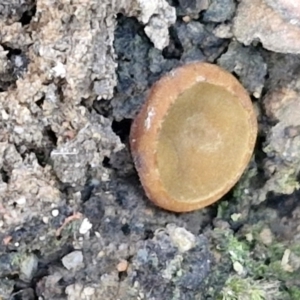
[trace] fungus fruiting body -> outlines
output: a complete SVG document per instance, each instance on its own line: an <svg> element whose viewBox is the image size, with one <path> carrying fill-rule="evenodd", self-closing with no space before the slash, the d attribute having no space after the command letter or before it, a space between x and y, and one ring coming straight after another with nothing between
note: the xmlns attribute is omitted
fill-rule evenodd
<svg viewBox="0 0 300 300"><path fill-rule="evenodd" d="M255 113L250 99L247 93L235 77L226 71L215 65L201 62L196 62L177 68L163 77L152 87L145 103L136 117L131 127L130 142L132 156L142 184L149 199L159 206L167 210L178 212L186 212L205 207L215 202L231 189L241 176L248 164L254 148L257 132L257 123Z"/></svg>

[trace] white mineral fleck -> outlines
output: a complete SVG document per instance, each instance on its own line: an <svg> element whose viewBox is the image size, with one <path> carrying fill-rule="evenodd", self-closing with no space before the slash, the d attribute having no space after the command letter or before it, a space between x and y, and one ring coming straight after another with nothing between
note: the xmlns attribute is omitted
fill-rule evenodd
<svg viewBox="0 0 300 300"><path fill-rule="evenodd" d="M79 229L79 233L82 234L86 234L92 227L92 225L86 217L82 222L81 225Z"/></svg>

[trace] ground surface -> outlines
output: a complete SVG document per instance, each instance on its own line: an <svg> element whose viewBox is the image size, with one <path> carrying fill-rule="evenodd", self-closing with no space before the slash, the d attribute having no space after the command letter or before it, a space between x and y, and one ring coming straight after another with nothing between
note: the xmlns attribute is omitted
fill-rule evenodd
<svg viewBox="0 0 300 300"><path fill-rule="evenodd" d="M300 125L300 47L289 41L299 34L297 15L293 16L293 22L287 23L290 17L282 0L277 13L275 1L261 1L207 0L148 1L138 0L116 1L0 0L0 282L0 299L28 300L39 299L171 300L220 299L228 300L283 299L300 299L300 207L299 203ZM214 62L233 73L247 89L257 110L259 125L259 135L254 157L243 177L231 192L210 208L186 214L173 214L154 207L145 196L132 163L128 146L128 137L131 121L141 106L152 83L174 67L193 60ZM274 34L266 34L266 22L253 18L255 9L264 12L261 19L274 20ZM286 34L282 38L276 27L284 28ZM282 10L285 16L278 17Z"/></svg>

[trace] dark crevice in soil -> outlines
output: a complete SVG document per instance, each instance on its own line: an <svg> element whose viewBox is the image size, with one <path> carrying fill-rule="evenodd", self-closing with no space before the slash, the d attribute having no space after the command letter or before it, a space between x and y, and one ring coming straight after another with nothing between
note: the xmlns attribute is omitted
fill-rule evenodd
<svg viewBox="0 0 300 300"><path fill-rule="evenodd" d="M175 28L173 27L175 26L171 26L169 29L170 41L168 46L163 49L162 54L165 59L180 59L183 53L184 49L179 39Z"/></svg>
<svg viewBox="0 0 300 300"><path fill-rule="evenodd" d="M60 80L59 84L58 82L57 85L57 93L59 97L60 102L63 103L64 103L64 99L63 86L65 82L65 80Z"/></svg>
<svg viewBox="0 0 300 300"><path fill-rule="evenodd" d="M214 38L204 40L204 44L203 48L201 45L200 49L205 56L206 57L206 61L212 63L216 62L224 53L226 53L230 43L230 39L223 39L215 37Z"/></svg>
<svg viewBox="0 0 300 300"><path fill-rule="evenodd" d="M99 114L107 118L108 117L112 114L111 113L110 101L108 101L104 99L99 99L101 100L96 100L93 102L93 106L92 106L95 111Z"/></svg>
<svg viewBox="0 0 300 300"><path fill-rule="evenodd" d="M32 288L31 284L20 280L18 280L14 286L14 289L12 294L10 298L10 300L25 300L23 299L30 300L38 300L38 298L33 289Z"/></svg>
<svg viewBox="0 0 300 300"><path fill-rule="evenodd" d="M127 139L129 135L130 131L130 129L132 121L131 119L122 119L124 120L117 122L119 121L113 121L112 126L113 131L118 135L123 143L126 142Z"/></svg>
<svg viewBox="0 0 300 300"><path fill-rule="evenodd" d="M169 4L170 5L174 7L178 7L179 5L179 0L167 0L167 1ZM195 0L187 0L187 2L193 1Z"/></svg>
<svg viewBox="0 0 300 300"><path fill-rule="evenodd" d="M35 148L34 146L29 149L28 147L28 151L25 152L21 154L21 156L24 160L26 156L31 153L34 153L40 166L45 167L49 161L49 154L46 153L45 149L41 149Z"/></svg>
<svg viewBox="0 0 300 300"><path fill-rule="evenodd" d="M55 146L56 148L57 142L57 137L55 133L50 126L46 126L44 130L44 133L47 137L47 139L52 147L54 147L50 150L52 151Z"/></svg>
<svg viewBox="0 0 300 300"><path fill-rule="evenodd" d="M80 105L84 106L87 110L91 113L93 109L93 105L95 101L93 98L82 98L82 101L81 99Z"/></svg>
<svg viewBox="0 0 300 300"><path fill-rule="evenodd" d="M127 276L127 271L122 271L118 273L118 277L120 282L125 280Z"/></svg>
<svg viewBox="0 0 300 300"><path fill-rule="evenodd" d="M295 209L299 206L300 206L299 199L300 195L300 191L298 190L293 193L293 194L289 195L279 194L275 194L271 192L269 192L267 196L267 200L262 204L262 206L275 209L278 213L278 216L281 218L285 217L292 218L292 214Z"/></svg>
<svg viewBox="0 0 300 300"><path fill-rule="evenodd" d="M152 239L154 237L154 233L153 230L149 229L145 229L144 234L144 240Z"/></svg>
<svg viewBox="0 0 300 300"><path fill-rule="evenodd" d="M299 183L300 181L300 172L298 173L296 178Z"/></svg>
<svg viewBox="0 0 300 300"><path fill-rule="evenodd" d="M94 185L87 183L81 191L81 200L83 203L89 200L92 195L93 191L95 187Z"/></svg>
<svg viewBox="0 0 300 300"><path fill-rule="evenodd" d="M257 189L263 187L268 179L264 168L264 163L267 158L266 154L262 149L266 141L266 136L260 133L259 133L254 151L255 155L254 159L257 166L257 170L258 174L253 179L253 183Z"/></svg>
<svg viewBox="0 0 300 300"><path fill-rule="evenodd" d="M240 230L241 229L242 229L245 224L245 221L237 221L235 222L231 221L230 223L229 221L230 227L230 228L233 232L234 234L239 232Z"/></svg>
<svg viewBox="0 0 300 300"><path fill-rule="evenodd" d="M44 167L48 164L50 163L50 155L52 150L55 149L57 143L57 139L56 135L50 126L46 126L43 131L44 135L44 147L38 147L34 144L26 146L26 151L22 150L21 152L21 146L16 144L15 145L16 148L23 160L31 153L34 153L40 166Z"/></svg>
<svg viewBox="0 0 300 300"><path fill-rule="evenodd" d="M5 168L1 168L0 171L2 180L4 183L8 183L10 179L10 177L7 171L5 170L3 169Z"/></svg>
<svg viewBox="0 0 300 300"><path fill-rule="evenodd" d="M217 217L218 211L218 203L217 203L214 205L210 206L206 208L208 217L204 220L203 221L201 225L203 226L200 228L199 233L201 233L202 232L204 228L208 227L212 227L213 225L213 220Z"/></svg>
<svg viewBox="0 0 300 300"><path fill-rule="evenodd" d="M125 224L121 227L121 229L122 231L125 236L128 236L130 234L131 230L130 231L130 227L127 223Z"/></svg>
<svg viewBox="0 0 300 300"><path fill-rule="evenodd" d="M44 105L45 95L44 95L40 98L42 99L40 99L35 102L37 106L39 106L42 110L43 103Z"/></svg>
<svg viewBox="0 0 300 300"><path fill-rule="evenodd" d="M45 167L46 165L50 163L50 154L53 148L54 147L38 148L32 146L28 148L27 147L27 151L20 153L20 150L19 152L18 147L16 147L18 151L23 159L24 160L28 154L29 155L30 153L34 153L38 162L41 167Z"/></svg>
<svg viewBox="0 0 300 300"><path fill-rule="evenodd" d="M16 82L15 80L11 81L6 81L4 82L0 80L0 92L5 92L9 90L15 89L16 87Z"/></svg>
<svg viewBox="0 0 300 300"><path fill-rule="evenodd" d="M110 159L109 157L105 156L102 162L103 167L107 168L111 168Z"/></svg>
<svg viewBox="0 0 300 300"><path fill-rule="evenodd" d="M8 57L9 59L14 55L20 55L22 52L22 50L18 49L16 49L3 45L4 50L8 51L7 55L7 59Z"/></svg>
<svg viewBox="0 0 300 300"><path fill-rule="evenodd" d="M17 274L6 274L5 277L10 280L16 280L16 282L19 278L19 275ZM0 278L3 278L1 275Z"/></svg>
<svg viewBox="0 0 300 300"><path fill-rule="evenodd" d="M31 9L24 12L19 22L21 22L22 26L28 25L31 21L34 16L35 16L36 12L36 5L37 4L33 5Z"/></svg>

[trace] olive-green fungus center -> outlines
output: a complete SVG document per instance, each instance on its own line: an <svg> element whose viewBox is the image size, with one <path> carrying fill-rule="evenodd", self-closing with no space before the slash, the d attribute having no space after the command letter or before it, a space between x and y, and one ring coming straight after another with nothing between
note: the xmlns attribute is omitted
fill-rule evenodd
<svg viewBox="0 0 300 300"><path fill-rule="evenodd" d="M249 150L249 120L247 112L237 97L224 88L208 83L202 82L195 85L181 94L171 106L162 124L158 140L157 157L158 169L163 186L170 195L182 202L194 202L223 190L231 182L235 181L242 172L243 162Z"/></svg>

